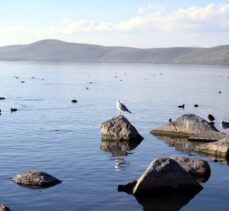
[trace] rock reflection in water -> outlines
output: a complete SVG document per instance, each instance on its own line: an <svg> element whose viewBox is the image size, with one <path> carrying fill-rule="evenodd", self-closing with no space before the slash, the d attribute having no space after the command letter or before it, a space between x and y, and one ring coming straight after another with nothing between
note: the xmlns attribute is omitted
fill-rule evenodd
<svg viewBox="0 0 229 211"><path fill-rule="evenodd" d="M123 140L125 141L104 140L103 139L101 140L100 149L103 151L109 152L111 153L113 158L114 158L115 164L115 170L118 171L126 169L130 164L130 163L126 161L124 157L128 155L129 154L131 150L135 149L141 142L142 141L129 141Z"/></svg>
<svg viewBox="0 0 229 211"><path fill-rule="evenodd" d="M194 192L196 193L186 193L184 194L176 193L163 196L154 196L140 197L136 197L136 199L140 205L142 205L144 211L175 211L179 210L190 202L199 192Z"/></svg>
<svg viewBox="0 0 229 211"><path fill-rule="evenodd" d="M100 147L100 149L104 151L109 152L113 155L111 156L124 156L128 155L128 152L136 148L141 142L142 141L118 141L104 140L102 139Z"/></svg>
<svg viewBox="0 0 229 211"><path fill-rule="evenodd" d="M129 165L129 161L128 163L124 158L125 157L116 157L115 160L115 171L125 170Z"/></svg>
<svg viewBox="0 0 229 211"><path fill-rule="evenodd" d="M208 159L212 161L220 163L224 165L229 165L229 160L227 158L216 156L218 155L213 156L215 155L207 155L203 153L199 152L197 153L202 156L207 156Z"/></svg>
<svg viewBox="0 0 229 211"><path fill-rule="evenodd" d="M157 138L158 139L166 143L170 147L175 147L176 150L179 151L188 153L195 152L195 151L195 147L201 144L204 144L201 142L194 142L187 140L189 139L181 138L174 138L166 136L156 136ZM221 163L225 165L229 165L229 160L227 160L227 158L220 157L216 155L207 155L203 153L199 152L196 152L197 153L202 156L207 156L209 160L213 160L212 161Z"/></svg>
<svg viewBox="0 0 229 211"><path fill-rule="evenodd" d="M188 141L188 139L182 138L174 138L166 136L156 136L159 140L163 141L171 147L175 147L176 150L183 152L193 152L196 146L203 143L193 142Z"/></svg>

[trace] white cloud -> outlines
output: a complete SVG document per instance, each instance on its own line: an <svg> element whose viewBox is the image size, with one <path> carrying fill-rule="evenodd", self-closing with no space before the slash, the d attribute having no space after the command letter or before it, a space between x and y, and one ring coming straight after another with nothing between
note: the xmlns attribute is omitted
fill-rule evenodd
<svg viewBox="0 0 229 211"><path fill-rule="evenodd" d="M229 4L210 4L204 7L191 7L178 9L169 13L160 5L147 4L146 6L138 8L137 15L128 19L118 23L110 22L97 22L93 20L82 20L72 21L67 17L63 18L60 22L53 26L37 28L20 26L18 27L11 26L11 27L0 28L0 37L12 36L12 34L19 35L27 35L34 36L34 39L39 39L41 38L70 35L74 35L78 33L85 33L92 32L96 33L113 32L120 33L124 32L152 31L161 31L159 32L168 31L176 31L187 32L191 34L195 34L209 32L220 32L229 33Z"/></svg>

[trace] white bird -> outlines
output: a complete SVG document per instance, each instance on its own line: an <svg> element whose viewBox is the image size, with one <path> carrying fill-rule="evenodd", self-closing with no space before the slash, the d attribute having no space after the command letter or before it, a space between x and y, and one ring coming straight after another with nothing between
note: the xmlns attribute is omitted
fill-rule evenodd
<svg viewBox="0 0 229 211"><path fill-rule="evenodd" d="M220 127L224 129L228 129L229 127L229 122L222 121L220 124Z"/></svg>
<svg viewBox="0 0 229 211"><path fill-rule="evenodd" d="M121 101L117 100L116 104L116 108L120 111L120 115L121 115L121 111L126 112L133 113L123 104L119 102Z"/></svg>

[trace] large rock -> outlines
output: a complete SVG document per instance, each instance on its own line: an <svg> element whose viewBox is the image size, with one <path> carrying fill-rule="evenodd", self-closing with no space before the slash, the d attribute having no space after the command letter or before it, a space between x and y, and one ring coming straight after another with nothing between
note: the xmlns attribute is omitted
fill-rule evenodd
<svg viewBox="0 0 229 211"><path fill-rule="evenodd" d="M101 126L102 139L109 140L113 140L122 141L124 140L133 141L131 140L136 141L143 140L143 138L138 132L136 129L124 116L120 115L118 116L113 118L107 121L102 123Z"/></svg>
<svg viewBox="0 0 229 211"><path fill-rule="evenodd" d="M61 183L61 181L54 177L44 172L36 171L31 171L29 172L24 172L17 175L13 178L13 181L19 185L30 188L45 188L53 186L57 184Z"/></svg>
<svg viewBox="0 0 229 211"><path fill-rule="evenodd" d="M11 211L9 207L6 206L1 204L0 207L0 211Z"/></svg>
<svg viewBox="0 0 229 211"><path fill-rule="evenodd" d="M207 161L202 160L192 159L180 157L170 157L174 160L178 163L179 163L182 168L183 168L197 180L197 181L202 182L206 182L209 178L211 174L211 169Z"/></svg>
<svg viewBox="0 0 229 211"><path fill-rule="evenodd" d="M132 193L135 195L142 195L146 194L161 195L167 194L172 192L176 193L189 192L198 192L203 188L178 162L171 158L162 157L157 159L153 160L146 170L142 175L136 182L132 182L128 184L123 186L119 186L118 189L120 191L125 191L125 187L128 187L128 192L133 186Z"/></svg>
<svg viewBox="0 0 229 211"><path fill-rule="evenodd" d="M205 120L198 116L193 114L185 114L178 118L176 121L167 123L167 124L156 129L151 130L151 134L158 136L168 136L175 137L188 138L189 140L202 142L207 141L216 141L226 136L226 134L220 132L215 128L213 124L211 124Z"/></svg>
<svg viewBox="0 0 229 211"><path fill-rule="evenodd" d="M204 144L199 145L195 147L195 151L201 153L208 155L211 155L217 158L217 157L229 158L229 137L226 137L218 141Z"/></svg>

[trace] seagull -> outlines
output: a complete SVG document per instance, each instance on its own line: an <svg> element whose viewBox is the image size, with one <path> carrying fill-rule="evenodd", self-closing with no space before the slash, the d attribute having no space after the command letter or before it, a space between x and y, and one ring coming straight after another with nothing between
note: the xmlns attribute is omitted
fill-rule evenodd
<svg viewBox="0 0 229 211"><path fill-rule="evenodd" d="M208 116L209 121L211 122L215 120L214 116L210 114Z"/></svg>
<svg viewBox="0 0 229 211"><path fill-rule="evenodd" d="M120 102L118 99L116 103L116 108L120 111L120 115L121 115L121 111L132 113L124 104L120 103Z"/></svg>
<svg viewBox="0 0 229 211"><path fill-rule="evenodd" d="M228 129L229 127L229 122L222 121L220 124L220 127L224 129Z"/></svg>

